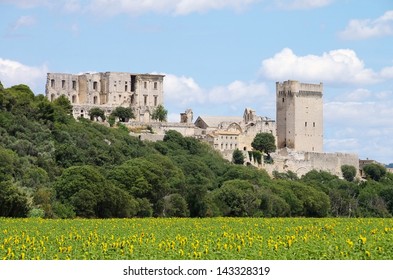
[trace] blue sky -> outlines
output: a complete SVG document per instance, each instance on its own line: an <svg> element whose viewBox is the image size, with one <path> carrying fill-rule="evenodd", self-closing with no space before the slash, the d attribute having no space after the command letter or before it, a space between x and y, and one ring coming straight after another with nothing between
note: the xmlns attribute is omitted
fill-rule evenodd
<svg viewBox="0 0 393 280"><path fill-rule="evenodd" d="M324 148L326 152L356 152L360 158L372 158L384 163L393 162L393 0L385 0L155 0L0 0L0 80L6 87L21 83L29 85L35 93L43 93L47 72L77 73L95 71L121 71L141 73L165 73L165 106L169 112L170 120L178 121L180 112L188 108L193 108L195 118L199 115L218 115L241 116L246 106L256 110L257 114L275 119L275 82L293 79L303 82L324 82Z"/></svg>

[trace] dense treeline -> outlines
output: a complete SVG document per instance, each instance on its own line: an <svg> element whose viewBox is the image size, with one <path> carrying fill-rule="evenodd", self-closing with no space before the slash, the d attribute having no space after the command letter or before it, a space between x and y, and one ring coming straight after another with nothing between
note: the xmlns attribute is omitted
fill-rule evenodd
<svg viewBox="0 0 393 280"><path fill-rule="evenodd" d="M275 178L271 179L265 171L228 162L207 145L193 138L185 137L174 131L168 131L163 141L153 143L141 141L129 135L126 127L122 125L112 128L85 119L74 120L71 115L72 107L66 98L59 98L52 103L41 95L35 95L26 85L19 85L4 89L0 83L0 215L13 217L36 216L51 218L94 217L173 217L250 216L274 217L279 216L303 216L314 217L337 216L391 216L393 212L393 176L377 166L368 167L369 180L363 181L354 181L349 169L344 180L325 172L312 171L301 178L290 172L274 174Z"/></svg>

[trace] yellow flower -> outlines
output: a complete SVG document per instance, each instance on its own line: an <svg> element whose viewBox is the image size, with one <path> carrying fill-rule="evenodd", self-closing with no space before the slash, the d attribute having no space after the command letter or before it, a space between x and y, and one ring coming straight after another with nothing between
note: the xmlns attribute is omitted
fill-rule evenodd
<svg viewBox="0 0 393 280"><path fill-rule="evenodd" d="M360 242L363 246L366 242L367 240L367 238L361 235L360 234L359 239Z"/></svg>
<svg viewBox="0 0 393 280"><path fill-rule="evenodd" d="M369 251L365 251L365 253L367 257L371 257L371 253Z"/></svg>

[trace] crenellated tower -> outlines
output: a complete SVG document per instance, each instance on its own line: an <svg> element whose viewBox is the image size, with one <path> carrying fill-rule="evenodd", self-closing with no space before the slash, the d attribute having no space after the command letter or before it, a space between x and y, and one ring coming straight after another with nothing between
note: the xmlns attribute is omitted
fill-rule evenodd
<svg viewBox="0 0 393 280"><path fill-rule="evenodd" d="M278 149L286 147L297 151L314 152L323 152L323 83L315 84L301 83L289 80L282 83L276 82L276 114L277 136L277 145Z"/></svg>

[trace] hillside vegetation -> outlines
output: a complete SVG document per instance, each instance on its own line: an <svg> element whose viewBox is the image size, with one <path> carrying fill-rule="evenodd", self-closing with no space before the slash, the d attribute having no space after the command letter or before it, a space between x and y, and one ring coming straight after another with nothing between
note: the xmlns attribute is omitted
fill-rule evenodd
<svg viewBox="0 0 393 280"><path fill-rule="evenodd" d="M390 217L393 213L393 176L384 170L369 168L370 179L362 182L342 179L325 172L312 171L299 179L294 173L276 174L272 180L265 171L247 166L233 164L224 160L219 154L207 145L193 138L185 137L174 131L168 131L163 141L155 142L144 142L129 135L124 124L111 128L86 119L75 120L71 115L72 106L64 96L51 103L43 95L35 95L26 85L18 85L5 89L0 85L0 216L11 217L37 216L51 218L95 217L99 218L120 217L201 217L224 216L261 216L265 217L290 216L322 217L331 216L362 216Z"/></svg>

